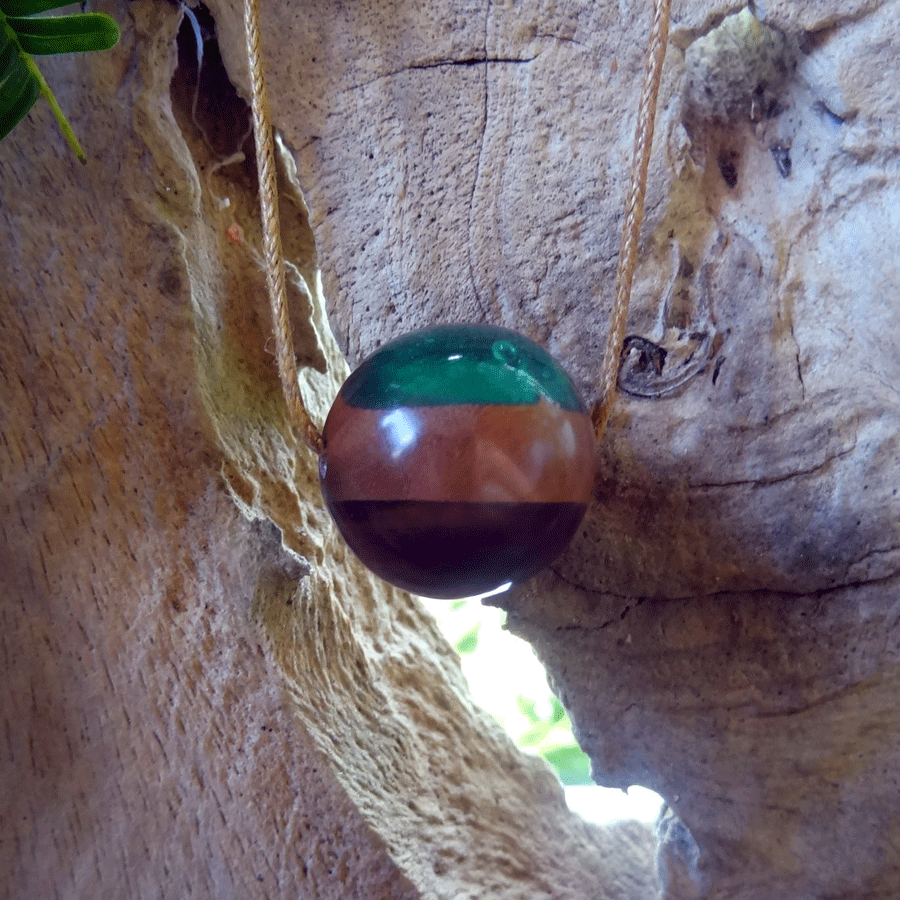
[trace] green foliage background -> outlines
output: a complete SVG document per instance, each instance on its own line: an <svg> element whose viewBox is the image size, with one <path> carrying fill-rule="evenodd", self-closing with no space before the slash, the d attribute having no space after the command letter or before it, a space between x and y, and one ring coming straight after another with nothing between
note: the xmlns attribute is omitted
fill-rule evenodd
<svg viewBox="0 0 900 900"><path fill-rule="evenodd" d="M521 683L530 684L528 692L515 694L511 703L516 708L498 712L497 717L522 749L541 756L553 767L564 785L592 785L589 760L578 745L573 735L571 723L562 705L542 679L532 678L523 679ZM465 669L467 657L475 657L480 653L489 653L502 677L517 678L515 671L502 657L502 644L484 648L482 639L488 615L497 611L484 608L477 599L457 601L448 605L430 607L462 657ZM509 642L518 641L511 635L505 635ZM473 685L473 693L479 695L478 685ZM538 661L534 658L534 667L540 668Z"/></svg>

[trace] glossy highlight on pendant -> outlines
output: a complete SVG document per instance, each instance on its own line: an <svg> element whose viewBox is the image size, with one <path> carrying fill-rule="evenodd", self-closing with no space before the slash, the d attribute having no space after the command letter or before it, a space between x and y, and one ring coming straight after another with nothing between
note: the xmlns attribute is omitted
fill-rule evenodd
<svg viewBox="0 0 900 900"><path fill-rule="evenodd" d="M523 581L551 563L570 541L584 516L592 489L594 438L590 417L570 378L539 345L507 329L484 325L448 325L417 331L387 344L363 362L342 386L324 426L325 451L320 460L320 478L324 500L347 544L366 566L386 581L423 596L449 599L487 593L506 583Z"/></svg>

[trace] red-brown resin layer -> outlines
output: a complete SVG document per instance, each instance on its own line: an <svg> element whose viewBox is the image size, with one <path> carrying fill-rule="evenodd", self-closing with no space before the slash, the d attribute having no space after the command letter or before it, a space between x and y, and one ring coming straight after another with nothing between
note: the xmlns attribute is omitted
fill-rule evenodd
<svg viewBox="0 0 900 900"><path fill-rule="evenodd" d="M452 405L375 409L350 407L338 396L324 427L325 453L321 462L323 491L335 501L390 501L403 500L481 503L587 503L592 491L594 438L590 419L586 414L567 411L542 397L538 403L525 405Z"/></svg>

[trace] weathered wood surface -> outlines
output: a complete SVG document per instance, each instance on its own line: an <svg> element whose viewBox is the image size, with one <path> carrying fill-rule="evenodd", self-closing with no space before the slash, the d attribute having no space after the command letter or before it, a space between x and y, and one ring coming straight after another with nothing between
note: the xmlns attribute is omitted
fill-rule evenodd
<svg viewBox="0 0 900 900"><path fill-rule="evenodd" d="M143 1L107 6L123 28L123 41L113 53L46 62L46 70L92 161L84 169L71 157L43 103L0 146L0 253L2 273L0 498L2 625L0 870L10 897L154 897L463 898L635 898L653 894L652 848L647 828L598 829L569 814L556 778L543 763L522 756L469 698L454 655L417 602L367 576L341 546L318 497L315 461L290 432L272 363L263 281L253 258L259 239L253 166L213 167L244 128L224 81L201 90L197 115L220 152L211 154L192 121L191 53L173 79L180 11L174 4ZM315 366L303 374L303 387L319 420L347 369L324 323L314 265L315 253L302 202L285 181L283 216L300 358Z"/></svg>
<svg viewBox="0 0 900 900"><path fill-rule="evenodd" d="M599 453L596 499L581 536L556 568L503 600L517 631L534 642L574 718L599 780L613 785L644 784L662 791L679 817L665 822L662 856L670 898L896 897L900 892L900 728L898 404L898 75L899 3L817 1L756 4L788 37L778 40L752 22L704 45L696 40L739 3L676 3L653 162L623 395ZM321 256L330 312L338 339L354 361L390 337L420 325L455 319L487 320L514 327L547 344L591 395L605 330L649 4L407 2L351 4L312 2L266 11L275 115L295 151ZM235 31L221 2L224 39Z"/></svg>

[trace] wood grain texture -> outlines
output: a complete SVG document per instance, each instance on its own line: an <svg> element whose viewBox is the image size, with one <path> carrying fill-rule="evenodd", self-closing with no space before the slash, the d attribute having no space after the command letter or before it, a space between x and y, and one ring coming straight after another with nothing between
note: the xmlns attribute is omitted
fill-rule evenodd
<svg viewBox="0 0 900 900"><path fill-rule="evenodd" d="M2 693L4 807L0 856L7 897L298 896L417 897L283 702L280 675L249 612L259 579L297 572L270 525L248 523L227 496L219 475L219 457L205 423L197 387L189 284L178 220L190 222L198 196L178 144L149 146L132 127L132 117L179 134L167 104L177 17L164 7L136 4L111 10L126 27L120 48L89 63L65 59L47 67L92 157L86 169L78 165L55 132L49 111L40 106L0 148L3 191L2 468Z"/></svg>
<svg viewBox="0 0 900 900"><path fill-rule="evenodd" d="M171 3L107 4L124 30L121 45L109 55L50 61L45 68L91 159L87 169L73 161L41 103L0 147L0 251L2 270L0 497L3 689L0 693L0 771L5 803L0 825L0 862L10 896L396 898L522 897L629 898L653 894L652 841L646 827L600 830L570 814L555 776L542 762L523 756L469 698L456 657L417 602L368 576L341 545L321 503L314 458L291 431L271 356L253 164L218 165L242 132L238 108L229 108L227 79L200 93L196 117L221 149L212 152L192 119L190 51L177 71L175 38L183 13ZM308 217L283 159L283 226L298 358L305 366L300 387L319 422L347 369L324 322Z"/></svg>
<svg viewBox="0 0 900 900"><path fill-rule="evenodd" d="M708 43L701 41L738 3L676 3L663 87L621 397L598 455L598 480L585 528L558 567L502 601L545 662L602 782L644 784L662 791L675 811L662 827L666 898L896 897L900 888L897 722L898 612L898 448L897 181L896 2L755 4L787 37L773 37L762 23L732 21ZM331 321L351 361L412 327L453 320L489 321L517 329L548 346L590 396L605 333L648 4L385 2L343 5L311 3L270 12L268 28L277 117L295 151L323 264Z"/></svg>

